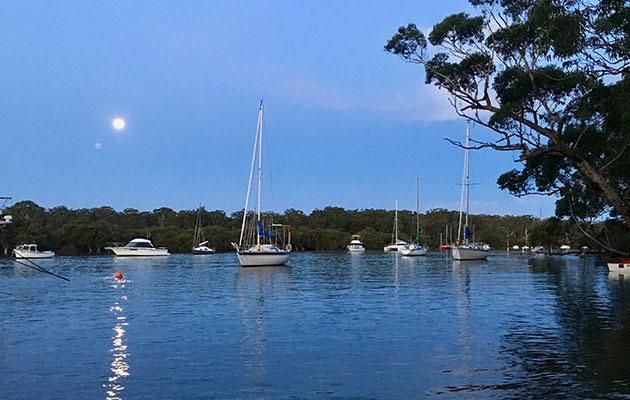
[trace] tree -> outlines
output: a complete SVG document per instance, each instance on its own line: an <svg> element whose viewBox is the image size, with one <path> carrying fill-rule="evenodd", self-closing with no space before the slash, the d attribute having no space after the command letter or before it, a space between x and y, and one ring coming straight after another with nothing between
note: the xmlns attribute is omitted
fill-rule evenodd
<svg viewBox="0 0 630 400"><path fill-rule="evenodd" d="M447 92L458 115L490 129L496 135L492 141L473 140L470 148L517 152L520 166L498 177L499 186L517 196L532 194L557 195L556 214L580 219L607 216L618 219L630 230L630 64L630 6L623 0L604 0L597 2L582 0L469 0L480 15L453 14L434 26L427 38L414 24L401 27L385 45L385 50L409 62L424 66L427 84L433 84ZM461 142L450 141L463 147Z"/></svg>

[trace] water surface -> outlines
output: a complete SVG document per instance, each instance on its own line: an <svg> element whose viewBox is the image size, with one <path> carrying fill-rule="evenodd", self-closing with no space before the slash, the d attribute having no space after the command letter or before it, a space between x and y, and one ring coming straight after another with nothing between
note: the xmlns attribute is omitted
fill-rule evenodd
<svg viewBox="0 0 630 400"><path fill-rule="evenodd" d="M317 398L355 399L466 398L628 398L630 391L630 276L611 275L597 258L530 258L497 253L484 262L454 262L441 254L409 259L379 252L362 254L332 253L293 253L289 267L239 268L234 253L205 256L177 255L154 259L96 258L57 258L39 263L72 279L67 282L0 260L0 399L59 398L151 399L155 398L286 399ZM125 279L117 283L113 278L115 271L122 271Z"/></svg>

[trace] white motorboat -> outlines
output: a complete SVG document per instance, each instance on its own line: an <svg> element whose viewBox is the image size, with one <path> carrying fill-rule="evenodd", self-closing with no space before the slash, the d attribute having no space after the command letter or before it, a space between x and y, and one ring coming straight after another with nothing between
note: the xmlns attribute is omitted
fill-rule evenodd
<svg viewBox="0 0 630 400"><path fill-rule="evenodd" d="M419 178L417 178L416 215L416 235L415 242L405 245L400 251L403 256L426 256L427 252L427 248L420 244L420 231L419 208Z"/></svg>
<svg viewBox="0 0 630 400"><path fill-rule="evenodd" d="M384 247L384 252L398 252L404 248L408 243L398 238L398 201L395 201L395 215L393 231L392 236L392 243Z"/></svg>
<svg viewBox="0 0 630 400"><path fill-rule="evenodd" d="M466 137L464 149L464 167L460 200L459 224L458 229L458 237L457 244L452 247L452 255L455 260L482 260L487 259L489 248L482 244L475 243L470 241L471 233L469 225L469 194L470 190L469 173L469 156L470 130L470 121L468 121L466 133ZM465 214L464 237L463 244L460 240L462 231L462 219L464 211L464 203L465 205Z"/></svg>
<svg viewBox="0 0 630 400"><path fill-rule="evenodd" d="M290 238L290 228L286 225L270 223L266 227L262 219L261 208L262 167L263 113L263 102L261 101L259 109L257 127L250 170L241 230L238 244L232 243L237 252L239 263L243 267L283 265L287 263L291 249ZM252 181L256 160L258 177L257 188L257 206L256 213L248 214L249 201L252 185ZM279 235L285 244L282 248L279 243ZM278 228L282 228L282 236L280 233Z"/></svg>
<svg viewBox="0 0 630 400"><path fill-rule="evenodd" d="M215 253L215 250L207 246L208 242L205 238L202 222L202 207L200 207L197 212L197 216L195 225L193 243L192 253L195 255L206 255Z"/></svg>
<svg viewBox="0 0 630 400"><path fill-rule="evenodd" d="M512 250L514 250L518 251L520 248L518 245L513 245L512 248Z"/></svg>
<svg viewBox="0 0 630 400"><path fill-rule="evenodd" d="M612 262L607 263L608 271L611 272L630 272L630 259L626 260L620 260Z"/></svg>
<svg viewBox="0 0 630 400"><path fill-rule="evenodd" d="M126 246L111 246L105 247L105 250L110 250L117 256L167 256L170 254L167 248L163 247L155 247L150 240L142 238L138 238L131 240Z"/></svg>
<svg viewBox="0 0 630 400"><path fill-rule="evenodd" d="M13 251L15 258L20 259L38 259L51 258L55 256L55 253L52 251L39 251L37 244L24 244L16 247Z"/></svg>
<svg viewBox="0 0 630 400"><path fill-rule="evenodd" d="M363 252L365 251L363 244L360 240L360 236L358 235L352 235L352 239L350 243L347 247L347 250L352 253Z"/></svg>
<svg viewBox="0 0 630 400"><path fill-rule="evenodd" d="M2 228L12 223L12 216L8 215L2 215L2 211L6 205L7 201L11 199L11 197L6 197L2 196L4 197L0 197L0 200L4 200L2 206L0 206L0 228Z"/></svg>

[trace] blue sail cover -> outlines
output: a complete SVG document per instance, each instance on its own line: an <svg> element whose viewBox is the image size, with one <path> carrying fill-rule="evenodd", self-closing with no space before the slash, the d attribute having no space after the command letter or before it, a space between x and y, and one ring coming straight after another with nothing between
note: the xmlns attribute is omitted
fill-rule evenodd
<svg viewBox="0 0 630 400"><path fill-rule="evenodd" d="M262 222L263 221L257 221L258 235L269 239L274 237L274 233L269 231L264 230L264 228Z"/></svg>
<svg viewBox="0 0 630 400"><path fill-rule="evenodd" d="M465 228L465 237L467 240L471 238L471 231L469 227L467 225Z"/></svg>

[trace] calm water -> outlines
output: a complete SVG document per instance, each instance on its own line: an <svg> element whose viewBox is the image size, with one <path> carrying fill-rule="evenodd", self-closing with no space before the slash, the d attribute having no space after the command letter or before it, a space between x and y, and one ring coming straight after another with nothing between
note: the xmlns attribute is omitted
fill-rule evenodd
<svg viewBox="0 0 630 400"><path fill-rule="evenodd" d="M630 398L630 278L609 275L600 260L575 258L535 259L495 254L486 262L456 263L437 254L425 258L407 259L379 252L356 255L341 253L294 253L289 267L240 269L233 253L208 256L173 256L158 259L60 258L40 263L71 278L70 283L0 260L0 399L64 398L185 399L206 398L250 399L273 398L401 399L422 398ZM126 280L117 284L111 277L120 269Z"/></svg>

